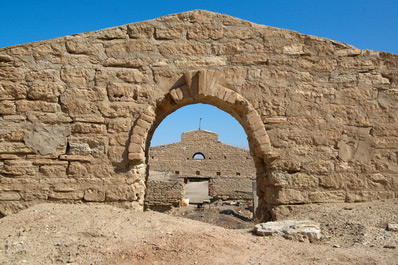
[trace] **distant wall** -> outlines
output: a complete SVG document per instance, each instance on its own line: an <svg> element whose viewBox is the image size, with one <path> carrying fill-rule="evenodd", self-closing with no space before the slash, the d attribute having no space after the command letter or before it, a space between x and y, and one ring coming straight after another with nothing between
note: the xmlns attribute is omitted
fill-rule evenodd
<svg viewBox="0 0 398 265"><path fill-rule="evenodd" d="M218 141L218 134L204 130L196 130L181 134L181 142L166 145L151 147L149 153L149 158L148 163L150 170L165 171L176 174L182 178L206 178L210 179L209 195L215 199L239 199L252 200L252 183L256 177L256 170L254 162L248 150L225 144ZM156 204L151 201L154 196L149 196L152 189L153 178L150 173L147 183L148 190L147 191L146 203L149 205ZM165 178L165 188L168 184L168 180ZM194 159L195 155L202 159ZM155 185L161 185L157 181Z"/></svg>

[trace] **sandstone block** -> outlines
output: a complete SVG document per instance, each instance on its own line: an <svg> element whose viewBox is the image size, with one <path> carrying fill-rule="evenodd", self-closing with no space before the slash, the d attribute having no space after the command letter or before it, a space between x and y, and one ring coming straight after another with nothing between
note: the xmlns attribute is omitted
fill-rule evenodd
<svg viewBox="0 0 398 265"><path fill-rule="evenodd" d="M155 38L158 39L170 40L180 38L183 31L185 27L184 24L180 23L174 23L170 24L165 24L165 25L161 27L157 27L155 30Z"/></svg>
<svg viewBox="0 0 398 265"><path fill-rule="evenodd" d="M278 204L291 204L304 203L308 202L307 196L306 196L305 192L302 192L298 190L290 189L283 189L278 192L278 195L275 201Z"/></svg>
<svg viewBox="0 0 398 265"><path fill-rule="evenodd" d="M67 165L42 165L44 166L40 166L39 171L43 176L51 178L58 178L67 177L66 173ZM62 161L61 161L59 162L64 162Z"/></svg>
<svg viewBox="0 0 398 265"><path fill-rule="evenodd" d="M6 84L13 83L8 81L18 82L22 82L20 81L24 80L24 73L20 70L17 68L10 68L6 67L8 68L0 68L0 80L4 80L5 81L4 83Z"/></svg>
<svg viewBox="0 0 398 265"><path fill-rule="evenodd" d="M154 34L155 28L153 25L146 23L135 23L127 26L128 32L129 37L133 39L147 39L151 38Z"/></svg>
<svg viewBox="0 0 398 265"><path fill-rule="evenodd" d="M0 101L0 115L11 115L16 114L16 106L14 102L12 101Z"/></svg>
<svg viewBox="0 0 398 265"><path fill-rule="evenodd" d="M139 86L131 84L121 83L109 83L107 88L109 96L110 101L132 101L137 100L138 96L138 92Z"/></svg>
<svg viewBox="0 0 398 265"><path fill-rule="evenodd" d="M189 27L187 34L187 38L196 40L203 39L211 39L215 40L220 39L223 37L223 30L222 25L215 25L208 23L196 23Z"/></svg>
<svg viewBox="0 0 398 265"><path fill-rule="evenodd" d="M331 202L344 202L346 198L346 193L343 191L318 191L314 192L310 192L308 195L309 200L314 203Z"/></svg>
<svg viewBox="0 0 398 265"><path fill-rule="evenodd" d="M57 103L51 103L44 101L35 101L21 100L16 102L17 111L20 112L27 112L31 111L44 112L53 113L57 112L57 110L59 106Z"/></svg>
<svg viewBox="0 0 398 265"><path fill-rule="evenodd" d="M124 70L120 70L116 75L118 78L126 82L133 83L143 83L147 81L148 79L148 75L145 73L139 70L135 69L122 69Z"/></svg>
<svg viewBox="0 0 398 265"><path fill-rule="evenodd" d="M116 28L106 29L99 32L97 32L97 37L102 40L108 40L119 39L123 39L127 38L127 31L125 27L120 27Z"/></svg>
<svg viewBox="0 0 398 265"><path fill-rule="evenodd" d="M32 85L28 92L28 98L30 99L48 101L52 102L56 102L58 101L58 97L65 91L65 87L62 86L56 83L52 83L48 82L46 83L36 83L32 84Z"/></svg>
<svg viewBox="0 0 398 265"><path fill-rule="evenodd" d="M236 55L231 58L231 63L235 64L246 65L258 65L265 64L268 60L267 56L263 55Z"/></svg>
<svg viewBox="0 0 398 265"><path fill-rule="evenodd" d="M318 240L321 238L321 231L319 223L316 223L312 221L304 221L286 220L282 220L284 221L279 221L263 223L257 224L255 227L255 231L257 235L266 236L271 236L275 234L279 234L288 239L292 239L301 240L304 238L303 237L311 241Z"/></svg>
<svg viewBox="0 0 398 265"><path fill-rule="evenodd" d="M53 82L55 79L56 74L56 70L50 69L46 70L36 71L30 71L26 73L26 75L25 80L28 82L35 82L39 81L48 82Z"/></svg>
<svg viewBox="0 0 398 265"><path fill-rule="evenodd" d="M58 157L62 160L73 161L90 162L92 160L91 157L79 155L61 155Z"/></svg>
<svg viewBox="0 0 398 265"><path fill-rule="evenodd" d="M123 59L109 58L105 60L106 61L102 64L106 67L118 67L135 68L139 68L144 66L144 62L141 58Z"/></svg>
<svg viewBox="0 0 398 265"><path fill-rule="evenodd" d="M13 82L0 81L0 100L9 100L22 99L26 98L28 89L26 85L21 83Z"/></svg>
<svg viewBox="0 0 398 265"><path fill-rule="evenodd" d="M218 66L216 65L221 66L227 65L227 58L211 56L189 56L185 57L174 60L174 64L181 67L188 66Z"/></svg>
<svg viewBox="0 0 398 265"><path fill-rule="evenodd" d="M105 104L105 103L98 107L100 111L105 117L109 118L113 118L122 117L126 118L127 117L137 117L137 113L138 107L136 103L132 102L110 102L112 103Z"/></svg>
<svg viewBox="0 0 398 265"><path fill-rule="evenodd" d="M126 156L125 157L126 148L122 146L110 146L108 149L108 158L113 162L119 162L119 163L123 161Z"/></svg>
<svg viewBox="0 0 398 265"><path fill-rule="evenodd" d="M69 84L74 84L78 85L87 84L89 80L90 81L94 79L94 74L95 74L94 70L83 67L77 66L64 66L61 70L61 79L65 82Z"/></svg>
<svg viewBox="0 0 398 265"><path fill-rule="evenodd" d="M260 32L257 30L253 28L232 28L234 29L225 30L224 33L224 37L232 39L239 39L244 40L256 38L260 37Z"/></svg>
<svg viewBox="0 0 398 265"><path fill-rule="evenodd" d="M33 112L29 112L27 115L27 119L33 123L40 123L53 124L64 123L68 123L72 122L72 120L69 116L64 113L45 113Z"/></svg>
<svg viewBox="0 0 398 265"><path fill-rule="evenodd" d="M71 127L72 134L73 133L92 134L106 134L106 126L102 124L86 123L75 122Z"/></svg>
<svg viewBox="0 0 398 265"><path fill-rule="evenodd" d="M94 55L98 54L102 47L102 44L99 43L95 44L88 43L88 41L81 39L75 38L77 39L66 41L66 50L70 53L75 54L79 54Z"/></svg>
<svg viewBox="0 0 398 265"><path fill-rule="evenodd" d="M23 143L15 142L0 142L0 154L26 154L33 153L33 150L31 149Z"/></svg>
<svg viewBox="0 0 398 265"><path fill-rule="evenodd" d="M205 44L200 42L194 41L188 41L188 42L166 43L160 45L159 47L159 51L163 56L184 55L203 55L207 54L207 52Z"/></svg>
<svg viewBox="0 0 398 265"><path fill-rule="evenodd" d="M137 199L135 188L133 185L119 185L117 186L109 187L109 188L106 192L106 201L133 201Z"/></svg>
<svg viewBox="0 0 398 265"><path fill-rule="evenodd" d="M100 190L94 189L89 189L84 191L84 195L83 199L86 201L93 202L98 202L105 201L105 192Z"/></svg>
<svg viewBox="0 0 398 265"><path fill-rule="evenodd" d="M109 145L112 146L126 146L128 143L129 139L129 135L126 133L124 134L114 134L110 136L109 141Z"/></svg>
<svg viewBox="0 0 398 265"><path fill-rule="evenodd" d="M7 191L0 191L0 201L17 201L21 199L21 195L17 192Z"/></svg>
<svg viewBox="0 0 398 265"><path fill-rule="evenodd" d="M131 130L132 124L132 120L129 118L117 118L115 119L109 119L108 122L108 132L128 132Z"/></svg>
<svg viewBox="0 0 398 265"><path fill-rule="evenodd" d="M70 192L52 192L48 195L49 199L56 200L79 200L83 199L84 194L83 191L72 191Z"/></svg>

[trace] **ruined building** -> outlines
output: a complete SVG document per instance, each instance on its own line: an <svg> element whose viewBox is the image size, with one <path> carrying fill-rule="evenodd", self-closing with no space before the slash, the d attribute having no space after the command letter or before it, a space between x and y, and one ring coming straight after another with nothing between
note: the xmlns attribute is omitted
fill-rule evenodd
<svg viewBox="0 0 398 265"><path fill-rule="evenodd" d="M102 30L9 47L0 49L0 215L6 215L45 201L70 202L96 202L139 210L143 209L146 192L147 165L150 142L155 129L165 117L177 109L189 104L200 103L211 104L234 116L245 130L256 169L257 192L259 199L257 216L264 220L277 217L281 211L287 214L291 205L311 203L338 202L357 202L398 197L398 55L385 52L362 50L340 42L281 29L256 24L222 14L196 10Z"/></svg>
<svg viewBox="0 0 398 265"><path fill-rule="evenodd" d="M158 146L151 147L149 151L149 177L147 181L147 191L146 204L149 206L167 206L171 205L176 206L182 200L184 193L184 183L191 181L208 181L209 187L208 192L209 196L216 200L252 200L252 184L256 177L255 165L249 151L245 149L225 144L218 141L218 135L213 132L202 130L193 130L195 131L186 132L181 135L181 142Z"/></svg>

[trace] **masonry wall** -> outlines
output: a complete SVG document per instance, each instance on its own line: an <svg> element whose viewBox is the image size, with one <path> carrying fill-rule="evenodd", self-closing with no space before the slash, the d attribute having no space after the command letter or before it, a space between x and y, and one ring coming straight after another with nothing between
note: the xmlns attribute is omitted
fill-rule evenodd
<svg viewBox="0 0 398 265"><path fill-rule="evenodd" d="M398 197L398 56L390 53L357 49L344 43L255 24L224 15L198 10L169 16L153 20L87 33L0 49L0 214L5 215L42 201L101 202L142 210L145 194L146 165L145 160L151 135L163 118L176 109L185 105L199 102L213 104L235 116L246 130L256 166L259 207L263 220L276 211L280 205L317 202L343 201L352 202ZM201 70L199 77L209 73L218 73L207 83L193 81L196 77L190 73Z"/></svg>
<svg viewBox="0 0 398 265"><path fill-rule="evenodd" d="M201 130L193 130L195 131L186 132L181 135L181 142L166 145L151 147L149 151L149 157L148 164L150 170L170 172L176 174L182 178L201 178L210 179L209 195L215 199L233 200L238 199L252 200L252 183L256 177L256 170L254 162L248 150L225 144L219 141L217 134L209 131ZM152 183L152 177L150 173L147 184L148 189ZM204 159L194 159L195 154L199 154ZM149 204L154 204L148 199L149 189L148 191L146 202ZM156 179L161 180L157 176Z"/></svg>

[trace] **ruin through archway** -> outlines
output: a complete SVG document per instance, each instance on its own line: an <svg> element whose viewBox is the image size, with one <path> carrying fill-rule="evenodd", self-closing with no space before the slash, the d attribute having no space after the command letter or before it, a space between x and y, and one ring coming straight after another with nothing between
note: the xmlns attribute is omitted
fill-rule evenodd
<svg viewBox="0 0 398 265"><path fill-rule="evenodd" d="M154 132L163 119L176 110L184 106L191 104L200 103L212 105L232 115L242 126L248 137L250 151L255 163L256 171L257 193L260 199L256 214L257 218L262 219L270 219L270 205L267 204L265 195L267 191L265 183L269 172L269 163L277 157L272 152L270 142L263 123L255 108L244 98L236 92L227 88L220 84L222 77L221 73L209 70L201 70L199 71L185 73L183 77L179 79L170 91L158 103L156 107L149 107L143 112L132 130L128 153L128 157L132 167L136 166L140 167L144 166L148 175L148 153L152 137Z"/></svg>
<svg viewBox="0 0 398 265"><path fill-rule="evenodd" d="M252 211L253 193L253 183L256 177L256 172L253 159L248 148L247 136L239 122L229 114L213 106L206 104L192 104L181 108L169 115L156 130L152 139L148 159L149 173L146 183L146 191L145 208L161 211L167 211L176 206L180 206L183 199L194 205L213 202L218 206L233 202L239 202L237 205L244 209L248 217ZM198 121L203 120L202 127L198 128ZM186 211L182 209L178 212Z"/></svg>

